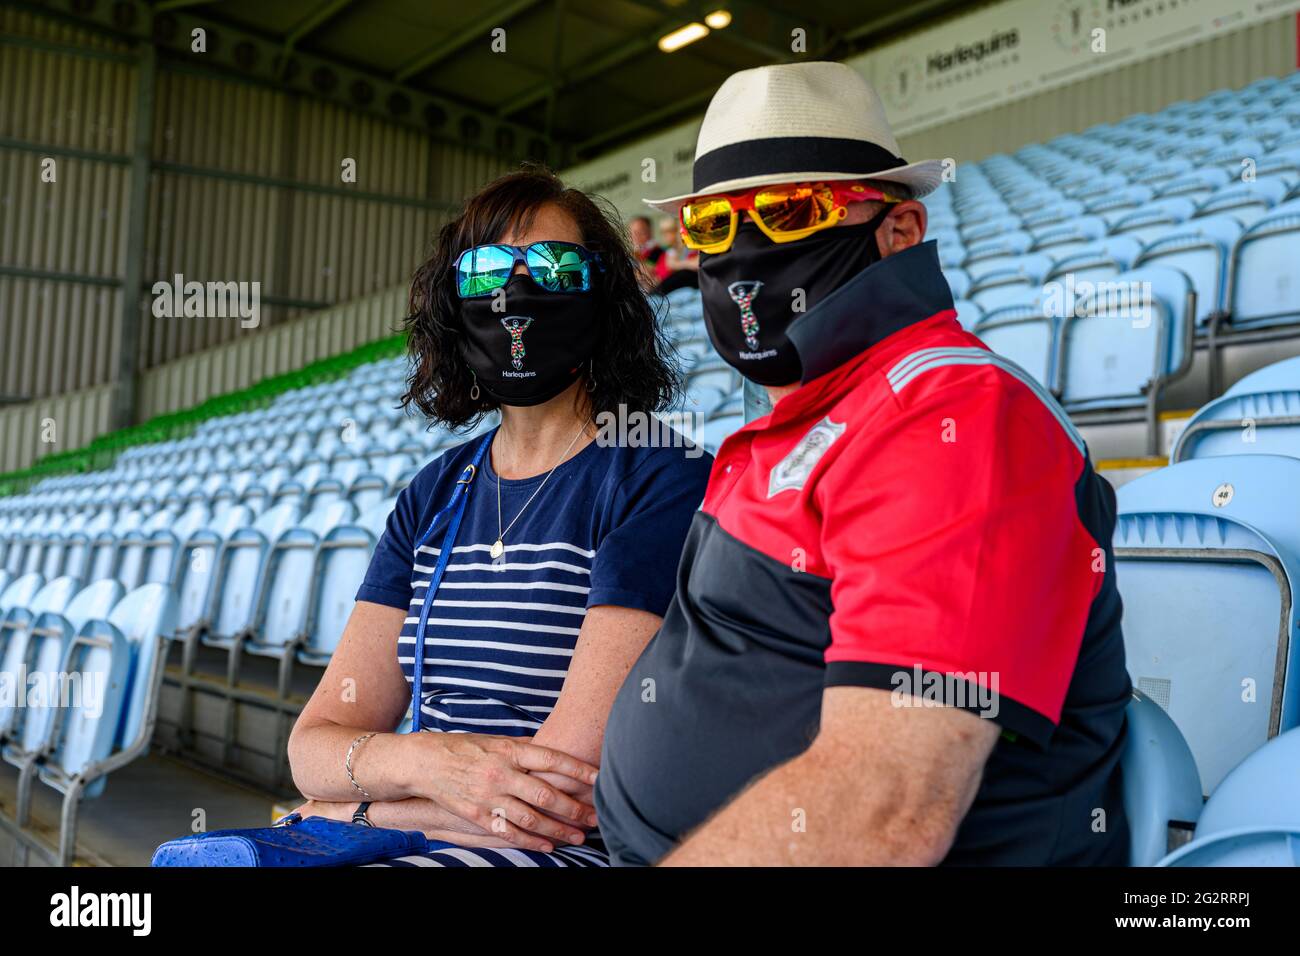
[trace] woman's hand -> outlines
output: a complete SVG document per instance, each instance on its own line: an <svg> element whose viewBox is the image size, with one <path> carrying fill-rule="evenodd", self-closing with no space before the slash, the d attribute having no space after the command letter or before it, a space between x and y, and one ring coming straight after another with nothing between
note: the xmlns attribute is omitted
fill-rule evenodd
<svg viewBox="0 0 1300 956"><path fill-rule="evenodd" d="M581 844L585 837L584 829L596 826L595 808L536 775L542 773L569 781L575 790L595 784L597 768L563 752L531 743L531 739L474 734L422 733L408 736L413 751L408 788L413 795L430 799L464 821L511 843L538 849L536 835L561 843Z"/></svg>

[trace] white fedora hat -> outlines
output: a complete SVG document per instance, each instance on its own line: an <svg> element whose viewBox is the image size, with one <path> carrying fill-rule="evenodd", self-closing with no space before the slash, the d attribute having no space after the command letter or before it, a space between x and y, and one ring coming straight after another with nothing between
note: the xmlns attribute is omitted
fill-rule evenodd
<svg viewBox="0 0 1300 956"><path fill-rule="evenodd" d="M930 193L941 183L942 165L937 159L908 164L903 160L877 93L855 69L839 62L810 62L766 66L738 72L729 77L712 97L700 130L693 165L693 187L690 193L664 199L644 200L657 209L675 214L683 202L694 196L738 191L762 185L791 182L873 179L906 185L915 199Z"/></svg>

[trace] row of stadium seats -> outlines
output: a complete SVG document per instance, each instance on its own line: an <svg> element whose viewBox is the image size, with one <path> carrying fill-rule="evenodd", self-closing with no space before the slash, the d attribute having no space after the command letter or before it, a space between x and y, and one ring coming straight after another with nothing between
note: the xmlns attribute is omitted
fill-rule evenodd
<svg viewBox="0 0 1300 956"><path fill-rule="evenodd" d="M54 521L69 509L111 507L87 501L87 487L4 499L0 552L7 566L20 555L18 574L0 570L0 623L7 674L106 673L124 694L108 699L98 720L83 716L59 725L41 708L9 708L0 719L5 759L19 765L42 753L40 779L55 785L115 754L120 762L148 745L138 739L155 708L161 648L171 639L225 650L237 673L239 655L247 653L320 666L328 660L393 499L384 497L362 515L349 500L329 499L304 512L299 499L281 501L249 486L246 502L197 501L165 492L151 499L140 479L97 485L146 508L152 499L159 508L144 526L136 520L119 532L31 535L33 517ZM1212 794L1235 766L1270 739L1298 725L1300 706L1294 672L1300 653L1290 599L1300 581L1300 532L1286 503L1300 476L1300 449L1300 428L1292 411L1300 400L1300 358L1249 375L1192 417L1174 455L1175 464L1120 488L1116 539L1130 668L1136 686L1171 715L1192 749L1199 789ZM122 471L149 466L143 448L118 462ZM203 435L234 437L227 422L213 421ZM71 658L97 649L90 666ZM91 796L104 784L98 776L88 782ZM1249 678L1252 694L1242 694L1242 678ZM267 502L259 514L247 502Z"/></svg>
<svg viewBox="0 0 1300 956"><path fill-rule="evenodd" d="M1143 114L960 167L956 179L925 200L930 214L929 237L936 239L962 324L1038 378L1072 412L1127 409L1147 404L1151 420L1161 391L1189 369L1193 339L1207 336L1210 347L1225 334L1290 326L1300 320L1300 77L1298 73Z"/></svg>
<svg viewBox="0 0 1300 956"><path fill-rule="evenodd" d="M76 802L103 789L104 775L145 750L151 737L168 647L182 645L187 676L201 647L226 658L228 687L236 686L247 654L277 661L280 699L285 699L293 666L327 663L395 496L428 460L468 435L426 430L417 418L394 407L405 366L396 358L363 366L341 381L285 393L258 411L207 420L187 439L128 448L108 470L46 479L27 494L0 499L0 654L5 674L101 674L109 687L101 710L13 706L0 713L0 754L25 768L20 818L38 779L65 793L65 851L74 843ZM1295 681L1300 538L1289 499L1300 485L1300 359L1249 375L1192 416L1170 465L1120 488L1115 544L1130 670L1139 694L1130 710L1133 731L1125 761L1129 818L1144 821L1134 859L1149 864L1163 855L1169 820L1194 823L1203 795L1238 789L1231 781L1296 733L1300 702ZM989 346L1028 367L1076 412L1150 400L1151 384L1185 367L1201 317L1196 258L1140 261L1154 246L1124 234L1092 239L1127 257L1072 270L1075 279L1129 276L1148 284L1137 303L1149 323L1109 308L1044 323L1042 301L1005 302L975 326ZM1059 158L1036 154L1034 147L969 168L934 201L936 229L948 212L964 256L950 274L980 283L992 278L971 255L979 225L996 201L1037 229L1023 184L1040 180L1046 205L1082 199L1073 172L1086 162L1091 176L1143 174L1100 167L1138 147L1126 137L1170 135L1149 117L1115 125L1110 152L1082 152L1108 140L1092 129L1078 142L1046 144ZM715 354L703 329L699 292L683 288L659 304L688 376L680 411L710 451L744 420L740 380ZM1172 108L1190 136L1228 120L1227 97L1217 95L1189 108ZM1295 262L1261 258L1266 291L1291 308ZM1211 263L1235 262L1238 275L1255 259L1238 236L1230 254L1211 250ZM1279 106L1270 117L1274 148L1293 117ZM1253 109L1256 95L1231 94L1235 109ZM1281 227L1294 246L1300 224ZM999 311L1026 309L1019 322Z"/></svg>

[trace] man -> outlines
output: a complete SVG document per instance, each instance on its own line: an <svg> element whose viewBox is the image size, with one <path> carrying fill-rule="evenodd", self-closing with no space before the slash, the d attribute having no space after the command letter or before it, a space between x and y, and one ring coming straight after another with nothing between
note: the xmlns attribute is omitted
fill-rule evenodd
<svg viewBox="0 0 1300 956"><path fill-rule="evenodd" d="M775 408L725 440L683 553L674 604L618 694L608 722L596 798L602 832L623 864L1125 864L1128 858L1119 768L1129 694L1111 549L1115 501L1065 414L1036 382L959 328L919 199L940 184L941 163L903 161L875 92L847 65L810 62L744 71L729 78L714 97L700 131L692 194L652 203L681 214L687 244L701 250L700 283L709 335L724 360L767 389Z"/></svg>
<svg viewBox="0 0 1300 956"><path fill-rule="evenodd" d="M656 270L664 251L655 243L650 218L640 214L629 220L627 225L629 238L633 253L639 263L640 273L638 277L643 289L650 290L658 281Z"/></svg>

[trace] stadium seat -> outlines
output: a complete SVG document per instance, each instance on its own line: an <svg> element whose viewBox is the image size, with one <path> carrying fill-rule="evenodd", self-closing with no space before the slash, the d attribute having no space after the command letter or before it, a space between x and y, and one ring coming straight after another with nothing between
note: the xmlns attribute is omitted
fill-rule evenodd
<svg viewBox="0 0 1300 956"><path fill-rule="evenodd" d="M985 275L998 269L1013 266L1019 257L1030 250L1034 240L1029 232L1022 230L1010 230L980 241L967 244L967 256L962 265L975 283Z"/></svg>
<svg viewBox="0 0 1300 956"><path fill-rule="evenodd" d="M1285 198L1286 185L1277 178L1246 183L1237 181L1229 182L1201 201L1195 216L1188 224L1200 221L1200 217L1228 215L1239 221L1244 228L1251 225Z"/></svg>
<svg viewBox="0 0 1300 956"><path fill-rule="evenodd" d="M727 436L741 427L744 423L743 415L736 414L711 419L705 422L700 431L700 444L711 454L717 455L718 449Z"/></svg>
<svg viewBox="0 0 1300 956"><path fill-rule="evenodd" d="M1179 376L1191 358L1191 321L1195 307L1195 294L1186 275L1177 270L1159 266L1144 266L1117 276L1114 288L1123 294L1099 294L1091 301L1079 301L1074 314L1066 314L1061 321L1058 348L1056 389L1065 408L1071 411L1129 407L1147 404L1154 418L1155 403L1163 383Z"/></svg>
<svg viewBox="0 0 1300 956"><path fill-rule="evenodd" d="M1294 726L1300 713L1300 689L1295 680L1300 632L1292 597L1300 580L1300 524L1289 504L1300 484L1300 460L1271 455L1235 456L1186 461L1147 474L1118 488L1118 520L1114 540L1117 576L1124 604L1123 625L1129 669L1135 685L1167 710L1192 748L1205 792L1211 793L1234 765L1273 736Z"/></svg>
<svg viewBox="0 0 1300 956"><path fill-rule="evenodd" d="M395 497L378 502L352 522L340 524L328 530L320 543L312 576L308 615L304 623L305 632L297 658L307 664L325 665L337 646L375 546L382 534L395 504Z"/></svg>
<svg viewBox="0 0 1300 956"><path fill-rule="evenodd" d="M962 327L968 331L973 331L983 315L983 311L977 303L966 299L954 299L954 309L957 313L957 318Z"/></svg>
<svg viewBox="0 0 1300 956"><path fill-rule="evenodd" d="M1169 229L1191 218L1197 210L1193 200L1183 197L1172 197L1164 199L1156 199L1127 214L1114 223L1111 228L1111 235L1126 235L1145 244L1161 236Z"/></svg>
<svg viewBox="0 0 1300 956"><path fill-rule="evenodd" d="M1195 830L1195 839L1163 860L1160 865L1184 867L1227 866L1300 867L1300 785L1295 771L1300 765L1300 732L1299 728L1280 735L1249 755L1230 772L1206 802Z"/></svg>
<svg viewBox="0 0 1300 956"><path fill-rule="evenodd" d="M1202 810L1202 788L1193 756L1181 733L1161 707L1140 691L1135 689L1126 711L1126 736L1122 760L1124 807L1130 830L1130 866L1153 866L1169 852L1173 831L1188 831L1197 820Z"/></svg>
<svg viewBox="0 0 1300 956"><path fill-rule="evenodd" d="M1007 306L985 315L976 325L974 332L991 350L1013 361L1047 389L1052 389L1058 321L1044 314L1041 305Z"/></svg>
<svg viewBox="0 0 1300 956"><path fill-rule="evenodd" d="M174 629L175 601L169 587L150 583L122 597L105 620L90 618L66 641L59 673L80 675L85 681L100 681L101 692L88 700L85 694L50 724L47 741L25 767L19 783L18 824L25 827L30 810L32 774L63 795L59 857L62 866L71 864L75 851L77 820L81 799L99 796L107 783L107 775L146 751L151 738L164 657L161 646L165 634Z"/></svg>
<svg viewBox="0 0 1300 956"><path fill-rule="evenodd" d="M1234 254L1229 285L1229 309L1233 328L1253 328L1300 322L1300 255L1295 254L1300 245L1300 200L1288 200L1258 219L1239 239Z"/></svg>
<svg viewBox="0 0 1300 956"><path fill-rule="evenodd" d="M1141 251L1141 244L1134 238L1122 236L1109 236L1090 243L1058 259L1045 277L1045 281L1064 280L1067 274L1072 274L1076 283L1082 281L1095 282L1101 279L1110 279L1131 268Z"/></svg>
<svg viewBox="0 0 1300 956"><path fill-rule="evenodd" d="M308 614L314 588L322 543L335 528L353 523L356 517L355 507L349 502L340 501L308 514L300 523L284 531L271 545L258 594L252 625L243 635L242 647L250 653L274 657L292 655L301 641L305 640Z"/></svg>
<svg viewBox="0 0 1300 956"><path fill-rule="evenodd" d="M1136 265L1152 263L1179 269L1190 279L1197 298L1195 322L1198 327L1203 325L1212 317L1225 309L1229 268L1233 249L1242 232L1241 222L1231 216L1224 215L1189 220L1172 229L1160 238L1148 243L1137 260Z"/></svg>
<svg viewBox="0 0 1300 956"><path fill-rule="evenodd" d="M969 298L977 303L984 312L988 313L1008 305L1028 305L1038 303L1042 299L1044 279L1054 266L1053 257L1040 253L1030 253L1019 258L1013 266L984 273L981 278L967 289L965 296L958 296L954 293L955 298Z"/></svg>
<svg viewBox="0 0 1300 956"><path fill-rule="evenodd" d="M1170 462L1235 454L1277 454L1300 458L1300 356L1275 363L1242 378L1223 395L1198 409L1185 425L1170 456Z"/></svg>

